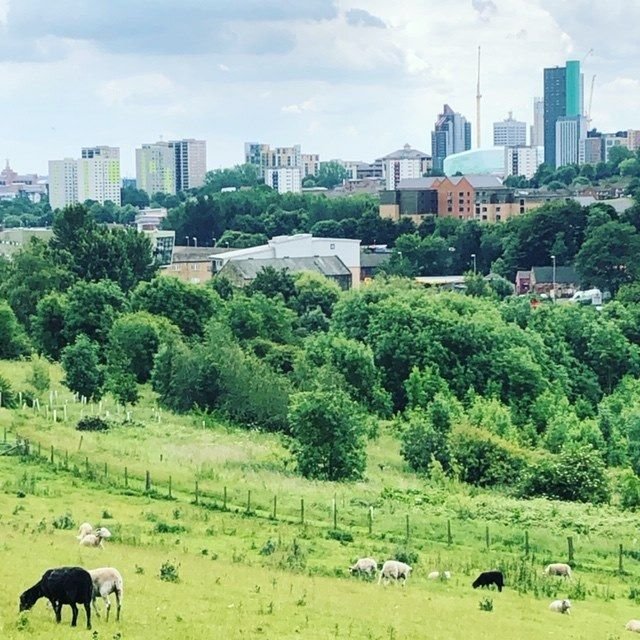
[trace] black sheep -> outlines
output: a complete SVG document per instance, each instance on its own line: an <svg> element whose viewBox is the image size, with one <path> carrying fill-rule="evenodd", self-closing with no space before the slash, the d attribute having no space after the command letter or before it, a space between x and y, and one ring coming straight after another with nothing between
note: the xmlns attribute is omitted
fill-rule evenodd
<svg viewBox="0 0 640 640"><path fill-rule="evenodd" d="M486 587L492 584L495 584L500 592L504 586L504 577L502 571L488 571L480 574L472 584L473 588L482 587Z"/></svg>
<svg viewBox="0 0 640 640"><path fill-rule="evenodd" d="M85 609L87 621L87 629L91 629L91 613L90 606L93 594L93 583L89 572L79 567L62 567L46 570L40 581L32 587L23 592L20 597L20 611L28 610L32 608L39 598L44 597L50 601L55 613L57 623L61 623L61 609L64 604L70 605L73 613L71 627L76 626L78 614L77 604L83 604Z"/></svg>

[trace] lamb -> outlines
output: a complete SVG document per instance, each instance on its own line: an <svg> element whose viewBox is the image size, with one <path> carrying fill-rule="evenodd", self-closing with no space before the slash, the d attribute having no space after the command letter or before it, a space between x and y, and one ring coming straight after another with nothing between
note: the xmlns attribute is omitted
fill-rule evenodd
<svg viewBox="0 0 640 640"><path fill-rule="evenodd" d="M359 558L356 563L349 567L349 571L352 575L356 574L371 577L377 573L378 567L377 563L373 558Z"/></svg>
<svg viewBox="0 0 640 640"><path fill-rule="evenodd" d="M111 534L109 530L104 527L100 527L93 533L87 535L83 537L80 541L80 546L96 547L100 547L104 550L103 539L110 538Z"/></svg>
<svg viewBox="0 0 640 640"><path fill-rule="evenodd" d="M472 588L487 587L494 583L497 587L499 592L501 592L504 585L504 576L502 572L493 570L481 573L472 584Z"/></svg>
<svg viewBox="0 0 640 640"><path fill-rule="evenodd" d="M70 605L72 610L72 627L77 626L78 609L76 604L84 604L87 621L87 629L91 630L91 611L90 607L93 594L93 583L90 575L85 569L78 567L62 567L46 570L39 582L22 593L20 597L19 611L30 610L40 598L44 597L48 599L55 613L57 623L61 623L61 609L64 604Z"/></svg>
<svg viewBox="0 0 640 640"><path fill-rule="evenodd" d="M547 566L543 572L547 575L551 575L560 576L564 577L571 578L571 569L568 564L560 563L552 563Z"/></svg>
<svg viewBox="0 0 640 640"><path fill-rule="evenodd" d="M634 632L640 633L640 620L634 619L632 619L625 625L625 629L629 631Z"/></svg>
<svg viewBox="0 0 640 640"><path fill-rule="evenodd" d="M440 572L438 571L433 571L428 574L427 579L432 580L442 579L443 580L449 580L451 577L451 572L449 571Z"/></svg>
<svg viewBox="0 0 640 640"><path fill-rule="evenodd" d="M93 533L93 528L91 524L86 522L82 524L81 524L79 528L78 536L75 537L79 540L82 540L85 536L90 534Z"/></svg>
<svg viewBox="0 0 640 640"><path fill-rule="evenodd" d="M123 580L121 575L118 570L112 567L104 567L91 570L89 570L93 584L93 592L92 603L96 615L100 616L96 603L97 597L101 597L105 604L106 612L106 619L108 623L111 605L110 594L115 594L117 607L116 616L116 620L120 621L120 616L123 597Z"/></svg>
<svg viewBox="0 0 640 640"><path fill-rule="evenodd" d="M383 566L380 572L378 583L379 585L384 578L386 584L389 579L402 580L404 586L412 570L412 567L402 562L394 560L389 560L384 562Z"/></svg>
<svg viewBox="0 0 640 640"><path fill-rule="evenodd" d="M570 613L571 603L567 598L562 600L555 600L550 603L549 608L551 611L563 614L565 613L568 614Z"/></svg>

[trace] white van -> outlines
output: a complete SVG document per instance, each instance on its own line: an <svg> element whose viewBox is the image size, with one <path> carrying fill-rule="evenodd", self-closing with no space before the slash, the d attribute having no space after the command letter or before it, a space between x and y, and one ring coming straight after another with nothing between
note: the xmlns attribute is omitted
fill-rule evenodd
<svg viewBox="0 0 640 640"><path fill-rule="evenodd" d="M601 291L596 288L587 290L581 291L576 291L571 299L571 301L584 305L588 305L601 306L603 300Z"/></svg>

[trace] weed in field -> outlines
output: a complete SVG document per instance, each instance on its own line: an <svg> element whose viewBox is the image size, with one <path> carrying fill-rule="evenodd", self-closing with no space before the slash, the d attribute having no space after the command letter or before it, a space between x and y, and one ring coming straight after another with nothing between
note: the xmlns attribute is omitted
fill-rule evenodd
<svg viewBox="0 0 640 640"><path fill-rule="evenodd" d="M493 611L493 599L488 597L486 597L479 601L479 610L489 612Z"/></svg>
<svg viewBox="0 0 640 640"><path fill-rule="evenodd" d="M267 556L272 555L276 551L278 547L278 543L272 539L268 539L258 553L262 556Z"/></svg>
<svg viewBox="0 0 640 640"><path fill-rule="evenodd" d="M135 567L135 573L139 575L143 575L145 572L144 568L143 567L136 564Z"/></svg>
<svg viewBox="0 0 640 640"><path fill-rule="evenodd" d="M75 522L72 517L70 512L66 512L66 513L53 519L52 524L55 529L68 530L75 528Z"/></svg>
<svg viewBox="0 0 640 640"><path fill-rule="evenodd" d="M162 581L176 583L180 582L179 571L179 564L174 564L166 560L162 565L160 569L159 576Z"/></svg>
<svg viewBox="0 0 640 640"><path fill-rule="evenodd" d="M329 530L326 535L327 539L335 540L345 545L350 543L354 540L353 536L350 532L337 529L333 530Z"/></svg>
<svg viewBox="0 0 640 640"><path fill-rule="evenodd" d="M393 555L394 559L407 564L413 566L418 563L419 559L418 553L404 546L397 546Z"/></svg>
<svg viewBox="0 0 640 640"><path fill-rule="evenodd" d="M102 512L102 519L113 519L113 515L107 510L105 508Z"/></svg>

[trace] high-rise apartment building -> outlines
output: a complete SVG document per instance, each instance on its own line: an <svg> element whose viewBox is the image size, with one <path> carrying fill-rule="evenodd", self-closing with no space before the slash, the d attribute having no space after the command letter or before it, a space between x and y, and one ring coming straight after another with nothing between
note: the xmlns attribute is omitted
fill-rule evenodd
<svg viewBox="0 0 640 640"><path fill-rule="evenodd" d="M78 203L77 184L77 160L70 158L66 158L61 160L52 160L48 162L49 170L49 202L52 209L59 209Z"/></svg>
<svg viewBox="0 0 640 640"><path fill-rule="evenodd" d="M206 144L205 140L186 139L181 140L169 141L168 145L174 151L175 173L175 185L176 191L184 191L191 189L200 187L204 185L206 173Z"/></svg>
<svg viewBox="0 0 640 640"><path fill-rule="evenodd" d="M493 123L493 142L494 146L506 146L513 147L526 145L527 130L527 126L525 122L518 121L514 119L511 112L509 111L508 118L500 122Z"/></svg>
<svg viewBox="0 0 640 640"><path fill-rule="evenodd" d="M320 156L317 154L301 154L301 164L302 174L303 178L310 176L317 176L319 172L320 168Z"/></svg>
<svg viewBox="0 0 640 640"><path fill-rule="evenodd" d="M278 168L270 168L265 171L265 184L280 193L300 193L302 190L302 176L300 167L280 167Z"/></svg>
<svg viewBox="0 0 640 640"><path fill-rule="evenodd" d="M119 206L121 201L120 152L119 148L104 146L82 148L81 157L77 162L77 193L78 201L94 200L102 204L109 200Z"/></svg>
<svg viewBox="0 0 640 640"><path fill-rule="evenodd" d="M595 165L602 161L603 157L603 152L602 135L589 135L589 132L586 138L581 139L579 143L579 164L590 164Z"/></svg>
<svg viewBox="0 0 640 640"><path fill-rule="evenodd" d="M530 140L530 146L544 146L544 99L537 97L533 99L533 123L531 127Z"/></svg>
<svg viewBox="0 0 640 640"><path fill-rule="evenodd" d="M566 67L544 68L544 134L545 162L552 167L562 166L558 161L556 154L557 147L556 140L556 124L559 118L582 116L584 112L583 105L583 81L579 61L567 61ZM569 124L564 128L568 131Z"/></svg>
<svg viewBox="0 0 640 640"><path fill-rule="evenodd" d="M168 142L158 142L151 144L143 144L141 148L136 149L136 180L137 188L144 190L150 196L156 193L176 194L176 188L175 172L176 166L176 156L175 149L170 146Z"/></svg>
<svg viewBox="0 0 640 640"><path fill-rule="evenodd" d="M52 209L60 208L89 200L95 201L101 204L110 201L117 205L121 205L120 148L104 146L82 148L80 159L68 159L49 161L49 198Z"/></svg>
<svg viewBox="0 0 640 640"><path fill-rule="evenodd" d="M559 167L570 164L579 164L581 141L587 137L587 126L585 116L567 116L561 117L557 120L555 129L556 149L555 153L556 167Z"/></svg>
<svg viewBox="0 0 640 640"><path fill-rule="evenodd" d="M504 154L504 176L523 176L528 180L533 177L542 161L538 146L519 146L517 147L505 147Z"/></svg>
<svg viewBox="0 0 640 640"><path fill-rule="evenodd" d="M400 180L412 178L421 178L431 169L432 163L432 158L427 154L416 149L412 149L409 144L405 144L403 148L387 155L382 158L387 190L393 190L397 188Z"/></svg>
<svg viewBox="0 0 640 640"><path fill-rule="evenodd" d="M439 115L432 133L432 147L433 169L442 171L444 159L449 155L453 153L457 153L471 149L471 125L462 114L454 112L449 105L445 104L443 109L443 113Z"/></svg>
<svg viewBox="0 0 640 640"><path fill-rule="evenodd" d="M302 154L300 144L288 147L272 147L268 144L253 142L247 142L244 149L245 155L245 163L253 165L257 168L259 177L264 179L266 184L271 186L274 179L279 191L286 187L282 185L288 185L297 192L301 189L297 184L296 171L279 173L279 169L296 169L302 179L308 176L318 175L320 168L320 156L316 154Z"/></svg>

